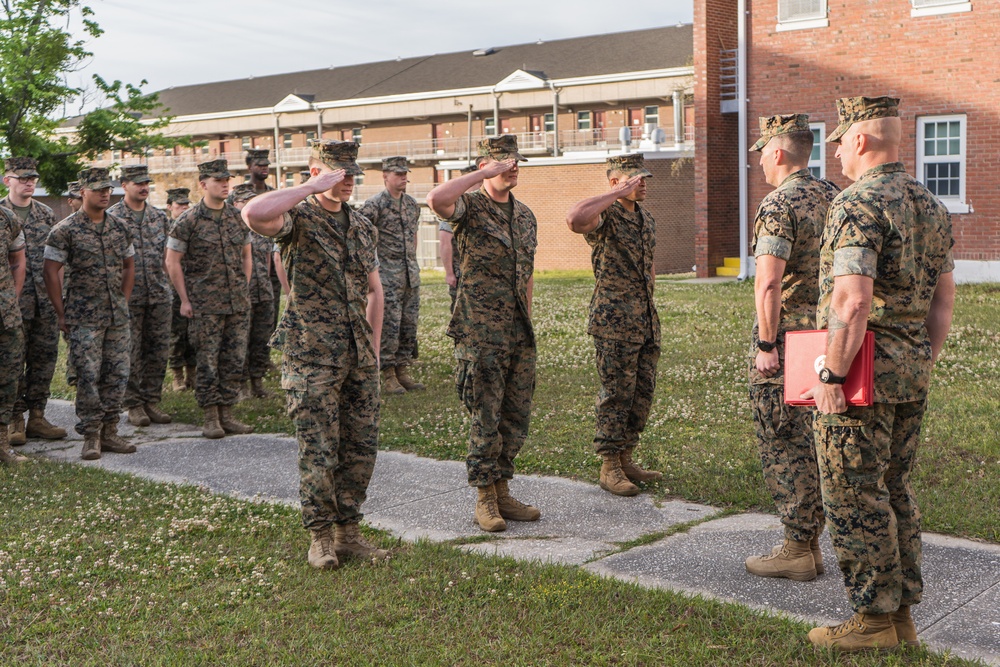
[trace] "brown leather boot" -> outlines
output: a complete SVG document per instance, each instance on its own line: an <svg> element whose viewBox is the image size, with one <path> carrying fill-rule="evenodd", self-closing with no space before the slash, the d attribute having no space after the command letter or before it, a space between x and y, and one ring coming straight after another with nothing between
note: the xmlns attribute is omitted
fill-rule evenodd
<svg viewBox="0 0 1000 667"><path fill-rule="evenodd" d="M331 527L328 526L320 529L311 531L311 543L308 552L308 562L312 567L320 569L335 569L340 566L334 548L334 541Z"/></svg>
<svg viewBox="0 0 1000 667"><path fill-rule="evenodd" d="M210 439L216 439L225 437L225 431L219 423L219 413L218 406L205 406L204 412L203 436Z"/></svg>
<svg viewBox="0 0 1000 667"><path fill-rule="evenodd" d="M232 414L232 407L224 405L218 405L219 423L226 434L248 434L254 432L254 428L235 419Z"/></svg>
<svg viewBox="0 0 1000 667"><path fill-rule="evenodd" d="M833 649L844 652L875 650L885 651L895 648L899 643L892 621L889 614L867 614L855 613L850 619L836 626L813 628L808 635L809 639L814 645Z"/></svg>
<svg viewBox="0 0 1000 667"><path fill-rule="evenodd" d="M521 502L509 494L508 480L500 480L495 483L494 487L496 492L498 510L501 517L508 520L523 521L535 521L539 519L541 515L540 511L534 507Z"/></svg>
<svg viewBox="0 0 1000 667"><path fill-rule="evenodd" d="M104 422L100 434L101 450L116 453L128 454L136 451L136 446L125 440L118 434L117 427L117 422Z"/></svg>
<svg viewBox="0 0 1000 667"><path fill-rule="evenodd" d="M390 367L382 370L382 376L381 393L394 395L405 394L406 390L398 381L395 368Z"/></svg>
<svg viewBox="0 0 1000 667"><path fill-rule="evenodd" d="M134 426L141 427L149 426L151 423L151 419L147 414L143 406L139 405L128 409L128 422Z"/></svg>
<svg viewBox="0 0 1000 667"><path fill-rule="evenodd" d="M615 495L630 497L640 493L640 489L627 478L622 468L619 452L602 452L603 462L600 472L599 483L601 488Z"/></svg>
<svg viewBox="0 0 1000 667"><path fill-rule="evenodd" d="M620 454L621 467L626 476L631 482L636 483L654 481L662 479L663 475L657 471L646 470L640 467L633 459L632 455L635 447L627 447Z"/></svg>
<svg viewBox="0 0 1000 667"><path fill-rule="evenodd" d="M338 560L347 557L354 557L370 561L380 561L388 559L390 552L376 547L368 542L360 532L358 524L354 523L343 525L337 525L335 531L334 549Z"/></svg>
<svg viewBox="0 0 1000 667"><path fill-rule="evenodd" d="M196 366L186 366L185 371L185 388L192 391L195 387L196 375Z"/></svg>
<svg viewBox="0 0 1000 667"><path fill-rule="evenodd" d="M810 541L810 548L813 558L817 575L821 575L825 573L825 568L823 562L823 558L819 543L819 535L815 535Z"/></svg>
<svg viewBox="0 0 1000 667"><path fill-rule="evenodd" d="M800 542L786 539L782 545L775 546L769 554L761 556L752 556L746 559L745 566L749 573L757 576L766 577L788 578L797 581L810 581L816 578L816 572L815 565L809 542Z"/></svg>
<svg viewBox="0 0 1000 667"><path fill-rule="evenodd" d="M26 444L25 422L22 414L13 414L11 423L8 428L9 445L13 446L21 446Z"/></svg>
<svg viewBox="0 0 1000 667"><path fill-rule="evenodd" d="M407 391L417 391L425 389L425 385L416 381L409 375L408 366L395 366L395 374L399 384Z"/></svg>
<svg viewBox="0 0 1000 667"><path fill-rule="evenodd" d="M144 409L146 414L152 423L163 424L172 423L172 417L168 414L158 408L157 404L151 403L146 403Z"/></svg>
<svg viewBox="0 0 1000 667"><path fill-rule="evenodd" d="M33 408L29 410L29 417L24 430L26 438L40 438L50 440L55 440L65 438L67 434L67 431L50 423L45 417L43 408Z"/></svg>
<svg viewBox="0 0 1000 667"><path fill-rule="evenodd" d="M81 452L81 459L86 460L96 460L101 458L101 443L100 432L89 433L84 435L84 440Z"/></svg>
<svg viewBox="0 0 1000 667"><path fill-rule="evenodd" d="M497 499L495 485L491 485L477 488L478 496L475 509L475 519L481 529L487 532L498 532L506 530L506 523L500 514L497 505Z"/></svg>
<svg viewBox="0 0 1000 667"><path fill-rule="evenodd" d="M30 459L26 457L16 453L9 447L9 440L8 429L6 425L0 425L0 463L9 464L18 464L26 462Z"/></svg>
<svg viewBox="0 0 1000 667"><path fill-rule="evenodd" d="M917 636L917 630L914 622L912 618L909 606L900 606L898 610L890 615L897 637L902 644L914 647L919 646L920 643Z"/></svg>
<svg viewBox="0 0 1000 667"><path fill-rule="evenodd" d="M250 393L253 398L268 398L272 395L271 392L266 389L264 385L263 378L251 378L250 381L251 386Z"/></svg>
<svg viewBox="0 0 1000 667"><path fill-rule="evenodd" d="M171 368L173 375L172 390L178 392L184 391L188 388L186 383L184 371L185 371L184 367Z"/></svg>

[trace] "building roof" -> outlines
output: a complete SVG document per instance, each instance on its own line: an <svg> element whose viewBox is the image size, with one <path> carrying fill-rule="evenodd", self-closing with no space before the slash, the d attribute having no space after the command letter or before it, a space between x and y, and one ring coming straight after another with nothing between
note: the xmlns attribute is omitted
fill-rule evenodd
<svg viewBox="0 0 1000 667"><path fill-rule="evenodd" d="M483 46L492 53L478 56L466 51L234 80L173 87L159 91L159 99L170 115L181 116L272 107L290 94L313 95L315 103L491 86L518 70L524 70L546 79L560 79L691 66L693 50L692 25L675 26L492 48Z"/></svg>

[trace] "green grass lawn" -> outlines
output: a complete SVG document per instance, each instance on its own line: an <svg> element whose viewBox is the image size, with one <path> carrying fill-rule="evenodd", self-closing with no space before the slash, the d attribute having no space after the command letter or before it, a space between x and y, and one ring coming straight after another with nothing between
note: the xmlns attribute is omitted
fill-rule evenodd
<svg viewBox="0 0 1000 667"><path fill-rule="evenodd" d="M665 479L650 490L661 497L677 497L734 510L772 510L761 476L747 397L746 368L753 309L752 284L729 283L707 285L662 280L657 283L656 298L662 325L662 348L656 393L648 426L638 452L645 465L664 471ZM959 287L954 326L934 375L914 481L927 530L1000 542L1000 403L1000 284ZM596 481L600 462L591 449L597 381L592 343L584 328L594 280L588 272L555 272L536 275L533 312L539 351L531 434L518 460L520 471ZM429 387L423 392L388 397L382 412L381 447L442 459L463 460L469 423L453 389L453 342L444 335L449 316L449 297L441 273L428 272L423 279L419 337L420 360L412 373ZM259 431L292 433L276 375L267 381L276 394L272 399L248 401L236 407L237 416L256 423ZM198 423L201 417L191 393L167 392L162 406L182 420ZM68 397L61 361L54 388L57 395Z"/></svg>

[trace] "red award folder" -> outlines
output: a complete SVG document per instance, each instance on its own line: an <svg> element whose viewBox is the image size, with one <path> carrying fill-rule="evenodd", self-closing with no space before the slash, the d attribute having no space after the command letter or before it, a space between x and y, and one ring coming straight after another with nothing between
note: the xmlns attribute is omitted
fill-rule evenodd
<svg viewBox="0 0 1000 667"><path fill-rule="evenodd" d="M814 399L804 400L799 396L819 383L819 371L823 368L828 334L827 330L786 332L785 336L784 363L784 400L785 404L802 406L815 405ZM862 344L849 370L844 387L844 394L848 405L857 406L869 406L873 404L874 386L874 333L867 330Z"/></svg>

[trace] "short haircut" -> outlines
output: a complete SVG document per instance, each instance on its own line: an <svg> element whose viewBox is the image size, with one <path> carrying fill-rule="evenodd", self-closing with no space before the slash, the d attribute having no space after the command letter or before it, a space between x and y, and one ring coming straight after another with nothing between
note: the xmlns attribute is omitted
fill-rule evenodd
<svg viewBox="0 0 1000 667"><path fill-rule="evenodd" d="M791 162L797 165L802 164L807 164L811 155L813 148L815 139L812 132L803 130L779 135L772 138L771 141L777 143L776 147L788 153Z"/></svg>

